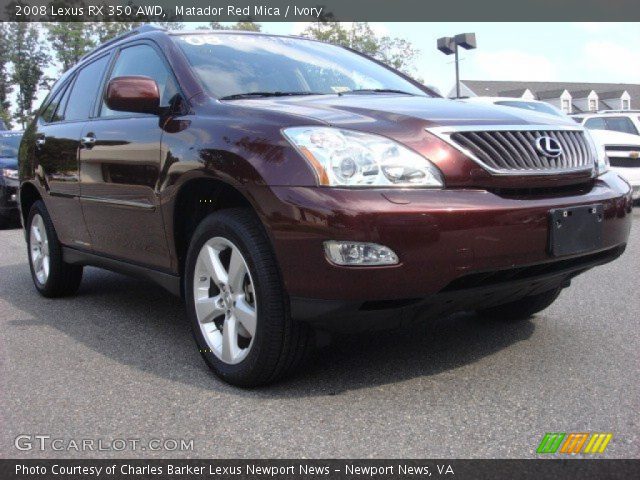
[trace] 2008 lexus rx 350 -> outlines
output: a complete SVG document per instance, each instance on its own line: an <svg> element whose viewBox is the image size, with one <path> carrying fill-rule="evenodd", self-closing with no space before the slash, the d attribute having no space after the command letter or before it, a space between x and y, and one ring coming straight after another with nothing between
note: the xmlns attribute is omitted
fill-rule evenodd
<svg viewBox="0 0 640 480"><path fill-rule="evenodd" d="M149 278L176 294L184 296L196 343L206 363L224 380L244 387L271 382L287 374L304 358L317 331L354 331L403 325L463 309L510 318L528 316L549 306L575 275L621 255L631 227L630 185L608 170L605 154L574 121L520 110L445 100L398 72L351 50L307 39L232 32L171 33L143 27L99 47L86 56L57 82L24 135L20 152L20 199L33 281L39 293L51 298L76 293L86 264Z"/></svg>

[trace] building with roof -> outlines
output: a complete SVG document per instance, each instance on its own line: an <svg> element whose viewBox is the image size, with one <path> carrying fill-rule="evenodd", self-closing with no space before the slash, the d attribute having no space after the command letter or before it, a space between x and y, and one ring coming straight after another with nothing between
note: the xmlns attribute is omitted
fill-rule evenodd
<svg viewBox="0 0 640 480"><path fill-rule="evenodd" d="M506 81L461 80L461 96L467 97L474 96L509 97L543 101L553 105L566 113L579 113L602 110L621 110L640 109L640 84L604 83L572 82ZM450 99L455 96L455 85L449 94Z"/></svg>

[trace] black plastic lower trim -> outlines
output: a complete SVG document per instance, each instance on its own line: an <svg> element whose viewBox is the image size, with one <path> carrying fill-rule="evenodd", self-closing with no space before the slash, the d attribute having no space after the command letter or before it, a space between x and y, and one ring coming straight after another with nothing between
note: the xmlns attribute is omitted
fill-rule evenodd
<svg viewBox="0 0 640 480"><path fill-rule="evenodd" d="M608 250L575 258L518 268L470 274L460 278L438 293L418 299L414 298L376 301L351 301L325 300L291 297L291 315L297 320L306 322L320 329L337 332L349 333L370 330L403 327L422 321L447 315L459 311L471 311L490 307L514 301L527 296L539 294L551 290L569 286L571 279L595 266L607 263L619 257L625 251L625 244Z"/></svg>
<svg viewBox="0 0 640 480"><path fill-rule="evenodd" d="M153 281L175 295L180 296L181 292L179 276L157 270L152 268L130 263L125 261L103 256L69 247L63 247L63 258L66 263L98 267L128 275L147 279Z"/></svg>

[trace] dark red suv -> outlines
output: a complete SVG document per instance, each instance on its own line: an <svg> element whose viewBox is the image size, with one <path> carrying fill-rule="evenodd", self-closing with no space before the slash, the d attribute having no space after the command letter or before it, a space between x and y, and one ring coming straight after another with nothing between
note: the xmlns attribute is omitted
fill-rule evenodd
<svg viewBox="0 0 640 480"><path fill-rule="evenodd" d="M404 75L356 52L308 39L232 32L170 33L144 27L104 45L87 55L58 81L23 137L20 153L20 201L35 288L49 298L76 292L85 264L149 278L184 299L199 351L210 367L227 382L247 386L272 382L294 369L314 342L314 333L396 327L459 310L475 310L487 316L525 317L548 306L576 274L620 256L630 231L632 201L629 184L608 170L605 155L582 127L567 119L502 107L466 104L441 98Z"/></svg>

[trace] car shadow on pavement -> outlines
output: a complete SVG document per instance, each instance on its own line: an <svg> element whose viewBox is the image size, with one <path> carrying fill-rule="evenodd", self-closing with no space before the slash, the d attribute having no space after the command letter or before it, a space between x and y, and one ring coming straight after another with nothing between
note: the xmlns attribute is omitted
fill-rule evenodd
<svg viewBox="0 0 640 480"><path fill-rule="evenodd" d="M53 300L40 297L32 286L27 264L0 266L0 299L28 315L28 319L3 320L7 328L51 327L92 350L117 362L167 380L184 383L205 390L229 395L271 398L335 395L347 391L390 384L418 377L429 377L473 363L530 337L536 327L530 320L514 322L483 320L471 313L461 313L426 323L411 331L394 331L335 337L330 345L315 352L305 367L293 377L270 386L252 390L234 388L218 380L207 368L195 349L182 302L153 284L93 268L87 269L78 296Z"/></svg>

